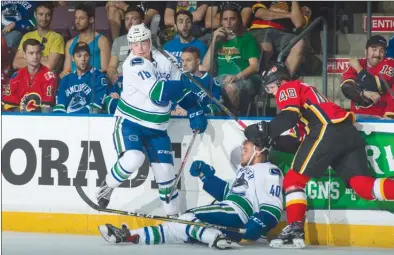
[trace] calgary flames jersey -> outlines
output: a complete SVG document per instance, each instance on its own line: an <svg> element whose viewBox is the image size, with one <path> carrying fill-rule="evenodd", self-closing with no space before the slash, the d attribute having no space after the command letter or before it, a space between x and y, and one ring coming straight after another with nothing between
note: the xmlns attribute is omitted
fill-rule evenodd
<svg viewBox="0 0 394 255"><path fill-rule="evenodd" d="M358 114L362 114L378 116L382 117L383 116L392 114L393 110L393 100L394 100L388 92L382 94L383 88L380 86L385 86L378 81L377 88L381 95L380 99L377 103L364 107L359 105L351 100L351 111ZM366 58L360 59L359 60L360 65L371 74L376 76L380 79L379 75L383 75L384 79L385 79L391 88L394 84L394 59L390 58L386 58L373 67L367 67L367 62ZM349 66L349 68L343 73L341 86L346 82L352 82L356 83L357 71L353 67Z"/></svg>
<svg viewBox="0 0 394 255"><path fill-rule="evenodd" d="M353 122L356 120L354 114L343 109L329 100L324 96L314 87L302 82L299 80L295 80L284 83L280 86L276 95L276 103L281 111L289 110L292 111L297 112L300 117L301 122L306 126L305 129L309 134L309 128L313 128L313 126L324 125L341 122L351 117Z"/></svg>
<svg viewBox="0 0 394 255"><path fill-rule="evenodd" d="M57 83L55 74L46 67L45 66L41 66L37 73L32 78L30 75L26 67L21 69L12 75L12 76L8 84L3 84L2 93L2 100L5 105L6 110L12 107L19 106L21 110L29 112L34 111L43 104L50 105L54 105L55 99L55 94L57 90Z"/></svg>

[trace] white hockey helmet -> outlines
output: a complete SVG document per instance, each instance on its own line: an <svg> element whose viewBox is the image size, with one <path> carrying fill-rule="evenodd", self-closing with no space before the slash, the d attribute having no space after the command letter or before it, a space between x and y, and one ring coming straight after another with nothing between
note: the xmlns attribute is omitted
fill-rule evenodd
<svg viewBox="0 0 394 255"><path fill-rule="evenodd" d="M130 28L128 33L127 35L127 39L129 43L139 42L144 41L148 39L152 42L151 36L151 32L149 29L146 25L142 23L142 24L135 25Z"/></svg>

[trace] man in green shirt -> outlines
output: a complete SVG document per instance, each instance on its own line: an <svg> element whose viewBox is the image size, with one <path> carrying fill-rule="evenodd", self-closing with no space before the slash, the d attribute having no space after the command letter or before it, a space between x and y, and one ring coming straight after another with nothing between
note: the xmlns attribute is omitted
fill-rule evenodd
<svg viewBox="0 0 394 255"><path fill-rule="evenodd" d="M220 17L222 26L213 33L213 42L215 42L215 48L217 68L217 82L221 84L225 94L228 98L234 111L242 115L246 114L249 103L259 91L260 87L260 81L257 74L258 70L258 65L260 53L260 48L253 35L247 32L243 28L239 6L234 3L228 2L221 7ZM211 69L212 43L203 61L203 67L207 72Z"/></svg>

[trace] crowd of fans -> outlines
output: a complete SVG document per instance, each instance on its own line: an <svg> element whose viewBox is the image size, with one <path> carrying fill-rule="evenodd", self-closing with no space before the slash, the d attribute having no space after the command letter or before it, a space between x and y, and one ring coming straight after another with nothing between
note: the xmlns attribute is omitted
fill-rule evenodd
<svg viewBox="0 0 394 255"><path fill-rule="evenodd" d="M157 47L161 47L175 57L184 70L191 73L234 113L240 116L251 116L257 114L252 109L258 98L266 93L261 87L260 74L290 42L301 30L308 26L312 19L313 4L301 4L297 1L286 2L268 1L249 2L183 1L157 2L113 1L92 3L59 1L55 2L11 1L2 1L2 111L30 111L76 113L113 113L116 107L113 103L119 98L122 88L122 66L130 51L126 33L132 25L144 23L151 29L153 36L153 44ZM74 20L73 29L75 36L69 39L50 29L55 8L60 8L74 4ZM296 43L286 55L285 63L291 75L296 77L306 49L311 46L305 38ZM94 27L96 19L108 19L109 29L107 34L98 33ZM387 57L394 57L394 40L392 37L387 48ZM106 8L107 17L95 17L95 8ZM186 115L185 111L179 107L174 107L172 115ZM212 109L211 114L220 114L220 109Z"/></svg>

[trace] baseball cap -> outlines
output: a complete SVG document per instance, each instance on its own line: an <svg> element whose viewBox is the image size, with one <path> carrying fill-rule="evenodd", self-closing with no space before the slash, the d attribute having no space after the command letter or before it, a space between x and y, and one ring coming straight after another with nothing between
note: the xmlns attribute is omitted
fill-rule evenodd
<svg viewBox="0 0 394 255"><path fill-rule="evenodd" d="M377 35L373 35L375 36L371 36L368 40L366 44L366 48L371 47L373 45L379 45L379 44L384 46L386 49L387 45L387 41L383 36Z"/></svg>
<svg viewBox="0 0 394 255"><path fill-rule="evenodd" d="M72 53L74 55L79 52L81 51L85 51L90 55L91 55L90 52L88 44L87 44L83 42L80 42L75 45L73 50Z"/></svg>

